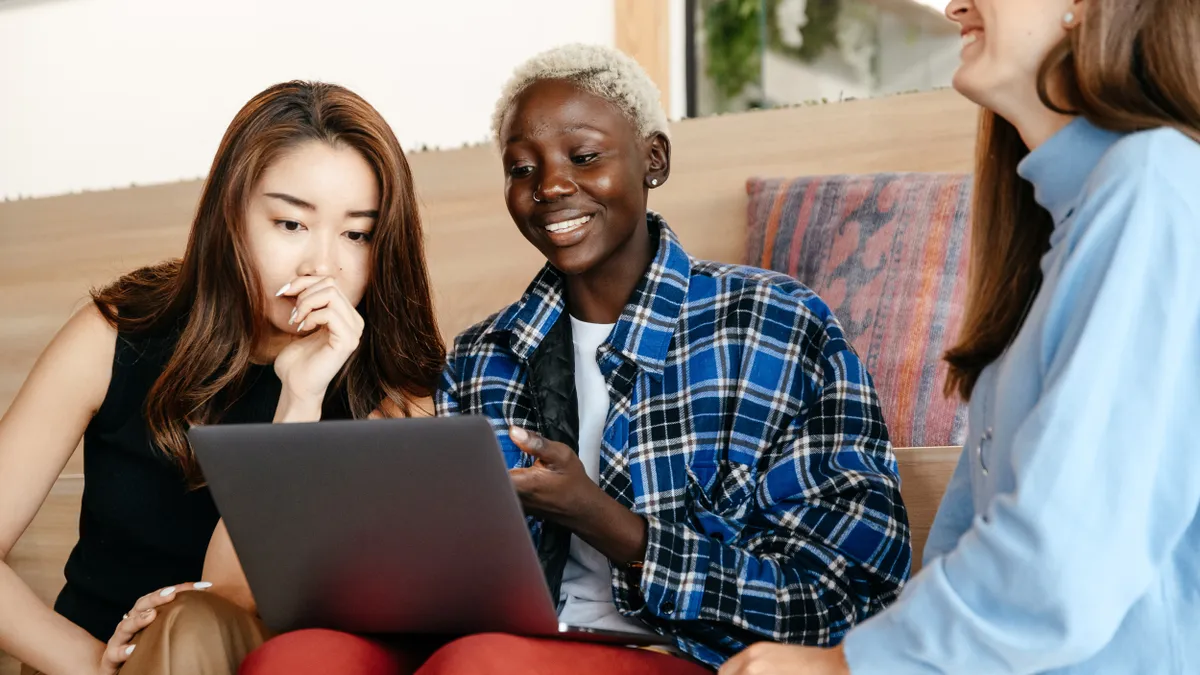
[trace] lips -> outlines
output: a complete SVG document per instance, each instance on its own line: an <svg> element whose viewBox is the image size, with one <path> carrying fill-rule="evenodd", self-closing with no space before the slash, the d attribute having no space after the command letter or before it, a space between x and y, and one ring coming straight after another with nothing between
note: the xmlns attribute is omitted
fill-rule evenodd
<svg viewBox="0 0 1200 675"><path fill-rule="evenodd" d="M590 222L593 216L589 214L578 217L560 221L548 223L544 225L544 229L550 233L561 234L569 233L578 229Z"/></svg>
<svg viewBox="0 0 1200 675"><path fill-rule="evenodd" d="M595 222L595 214L573 210L547 214L542 218L535 219L534 226L544 231L549 242L556 247L568 247L579 243L585 238L590 230L589 226Z"/></svg>

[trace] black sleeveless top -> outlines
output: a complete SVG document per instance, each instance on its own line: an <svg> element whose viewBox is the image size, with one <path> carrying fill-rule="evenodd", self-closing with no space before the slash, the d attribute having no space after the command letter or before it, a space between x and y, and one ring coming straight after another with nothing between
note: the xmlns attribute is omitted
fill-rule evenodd
<svg viewBox="0 0 1200 675"><path fill-rule="evenodd" d="M162 587L200 580L206 551L219 517L208 488L190 489L178 464L150 442L145 413L147 394L163 370L175 346L175 338L134 338L118 335L110 385L105 399L84 433L84 486L79 526L79 539L65 566L66 584L55 603L55 610L103 642L108 642L123 614L129 611L139 597ZM252 365L241 394L229 407L219 423L270 422L273 418L282 386L271 365Z"/></svg>

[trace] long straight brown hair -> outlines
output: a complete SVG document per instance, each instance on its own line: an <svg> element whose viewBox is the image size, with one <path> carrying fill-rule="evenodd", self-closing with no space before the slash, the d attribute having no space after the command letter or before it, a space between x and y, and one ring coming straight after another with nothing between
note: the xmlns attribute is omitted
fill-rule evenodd
<svg viewBox="0 0 1200 675"><path fill-rule="evenodd" d="M398 140L381 115L361 97L342 87L323 83L295 81L272 86L251 99L237 114L224 135L204 185L183 258L138 270L91 294L95 306L120 333L131 336L169 336L176 341L165 367L147 395L145 413L152 441L180 464L191 486L204 484L186 435L188 425L216 423L244 385L254 347L270 328L265 318L264 291L245 242L244 215L252 190L271 163L297 144L316 141L354 149L371 165L378 183L381 208L372 235L371 266L366 291L359 308L366 325L358 347L331 386L329 396L345 401L353 418L365 418L387 401L407 415L413 400L432 394L443 364L444 346L436 323L424 253L423 236L410 170Z"/></svg>
<svg viewBox="0 0 1200 675"><path fill-rule="evenodd" d="M1089 0L1082 5L1082 21L1042 64L1037 87L1043 104L1056 112L1083 116L1098 127L1118 132L1133 132L1164 127L1174 128L1200 142L1200 63L1195 50L1200 41L1200 0ZM1029 301L1042 282L1039 260L1046 251L1054 224L1050 215L1034 201L1033 187L1017 175L1017 165L1029 152L1014 125L989 110L982 110L977 145L968 300L958 343L945 354L950 367L945 392L968 400L981 371L1000 356L1021 327Z"/></svg>

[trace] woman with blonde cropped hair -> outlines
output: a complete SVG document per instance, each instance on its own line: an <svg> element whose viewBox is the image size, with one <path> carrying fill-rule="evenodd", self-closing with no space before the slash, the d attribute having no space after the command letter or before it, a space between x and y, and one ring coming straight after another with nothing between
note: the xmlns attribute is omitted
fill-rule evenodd
<svg viewBox="0 0 1200 675"><path fill-rule="evenodd" d="M570 44L538 55L519 68L500 98L492 125L505 177L505 202L515 228L547 261L520 299L457 337L435 399L439 415L484 415L491 422L525 511L560 622L586 630L616 632L666 645L652 650L492 633L444 641L413 637L378 641L325 631L300 631L270 641L243 664L244 675L276 673L533 673L701 675L753 642L766 639L825 646L894 599L908 574L910 544L895 460L870 379L825 303L793 279L761 270L693 259L662 216L647 209L649 193L665 184L671 174L671 144L657 89L634 60L610 48Z"/></svg>

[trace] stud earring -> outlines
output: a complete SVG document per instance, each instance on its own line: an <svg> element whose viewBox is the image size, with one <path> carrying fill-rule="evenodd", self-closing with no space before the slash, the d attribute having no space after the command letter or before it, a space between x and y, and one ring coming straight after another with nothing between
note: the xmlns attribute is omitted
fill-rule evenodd
<svg viewBox="0 0 1200 675"><path fill-rule="evenodd" d="M1075 19L1075 15L1073 11L1069 11L1064 14L1063 21L1064 25L1069 28L1073 27Z"/></svg>
<svg viewBox="0 0 1200 675"><path fill-rule="evenodd" d="M657 186L658 182L658 179L651 179L651 181L650 181L652 186Z"/></svg>

